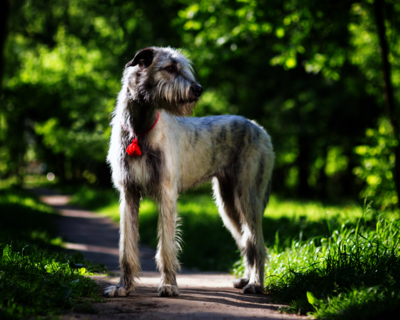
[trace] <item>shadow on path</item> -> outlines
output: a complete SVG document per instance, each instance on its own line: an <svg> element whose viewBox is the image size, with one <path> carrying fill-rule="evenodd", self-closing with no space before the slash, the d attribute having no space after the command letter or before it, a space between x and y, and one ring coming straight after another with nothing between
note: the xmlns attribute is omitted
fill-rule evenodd
<svg viewBox="0 0 400 320"><path fill-rule="evenodd" d="M54 190L40 188L29 189L40 197L41 201L49 205L58 211L61 216L57 220L58 233L66 243L66 248L69 249L79 251L83 254L84 258L99 263L103 263L109 270L116 271L119 269L118 249L119 235L118 227L111 219L92 212L83 210L73 205L68 205L68 201L70 200L70 196L57 194ZM140 254L141 266L143 271L157 271L154 258L156 250L140 244Z"/></svg>

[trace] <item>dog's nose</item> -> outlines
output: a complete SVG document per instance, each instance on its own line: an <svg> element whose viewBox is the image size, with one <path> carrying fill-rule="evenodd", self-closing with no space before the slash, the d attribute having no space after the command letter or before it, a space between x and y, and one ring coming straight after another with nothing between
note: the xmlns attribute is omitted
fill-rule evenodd
<svg viewBox="0 0 400 320"><path fill-rule="evenodd" d="M194 94L196 97L200 97L201 93L202 95L203 89L200 85L192 85L192 90Z"/></svg>

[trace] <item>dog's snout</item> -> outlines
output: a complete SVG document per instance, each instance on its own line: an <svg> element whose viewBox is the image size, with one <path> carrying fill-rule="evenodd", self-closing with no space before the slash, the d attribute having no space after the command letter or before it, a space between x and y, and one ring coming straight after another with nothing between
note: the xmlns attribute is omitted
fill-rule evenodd
<svg viewBox="0 0 400 320"><path fill-rule="evenodd" d="M196 85L192 85L191 89L192 89L193 94L197 97L200 97L201 93L202 95L203 89L200 85L194 84Z"/></svg>

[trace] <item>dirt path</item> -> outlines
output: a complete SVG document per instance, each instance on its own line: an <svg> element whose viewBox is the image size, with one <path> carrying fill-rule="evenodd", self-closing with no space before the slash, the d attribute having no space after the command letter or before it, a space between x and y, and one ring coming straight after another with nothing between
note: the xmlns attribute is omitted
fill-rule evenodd
<svg viewBox="0 0 400 320"><path fill-rule="evenodd" d="M66 319L172 319L180 319L184 320L195 319L219 320L226 319L252 319L256 318L271 319L298 319L305 318L294 315L280 314L277 310L281 305L272 303L272 298L268 295L243 295L240 290L232 287L233 276L226 273L195 273L185 269L177 277L180 293L179 297L158 297L157 292L159 277L154 261L155 251L151 248L140 245L140 255L142 270L135 292L131 292L130 296L122 298L108 298L105 303L94 304L94 308L98 314L83 314L71 312L61 318ZM103 263L112 271L112 276L97 276L93 277L101 289L107 286L118 282L118 227L109 219L67 204L70 197L57 194L53 191L39 188L32 190L39 195L42 201L56 209L60 214L58 225L60 235L67 241L66 245L68 249L80 251L86 259Z"/></svg>

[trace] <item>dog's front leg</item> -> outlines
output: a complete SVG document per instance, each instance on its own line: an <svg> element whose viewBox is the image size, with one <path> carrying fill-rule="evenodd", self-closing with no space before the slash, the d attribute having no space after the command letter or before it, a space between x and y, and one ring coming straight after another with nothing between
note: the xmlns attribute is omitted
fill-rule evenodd
<svg viewBox="0 0 400 320"><path fill-rule="evenodd" d="M137 277L140 270L140 264L138 248L139 232L138 217L140 198L140 192L135 188L130 188L120 192L120 230L119 255L121 274L120 281L117 286L111 286L106 289L104 295L109 297L116 296L125 296L129 295L130 290L134 289L134 282Z"/></svg>
<svg viewBox="0 0 400 320"><path fill-rule="evenodd" d="M179 295L176 278L176 272L180 267L177 257L179 246L176 239L177 218L176 207L177 196L170 196L168 197L164 196L159 202L158 239L159 237L156 259L158 268L161 273L161 279L158 291L159 296L175 296Z"/></svg>

